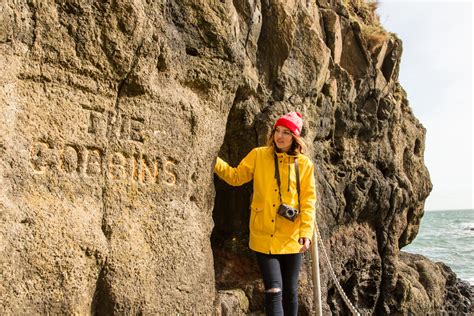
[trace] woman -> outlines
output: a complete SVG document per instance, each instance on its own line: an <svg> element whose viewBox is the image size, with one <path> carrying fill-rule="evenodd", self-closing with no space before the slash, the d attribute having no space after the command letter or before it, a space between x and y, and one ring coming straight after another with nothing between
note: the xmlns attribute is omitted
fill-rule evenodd
<svg viewBox="0 0 474 316"><path fill-rule="evenodd" d="M215 173L230 185L239 186L253 180L253 197L251 205L249 246L256 254L257 261L262 274L265 287L265 307L267 315L293 315L297 315L298 307L298 280L302 259L302 254L309 249L314 227L316 193L315 195L314 166L310 159L303 154L304 143L300 137L303 122L301 114L296 112L290 112L277 120L269 137L267 146L255 148L246 156L236 168L231 167L221 159L217 158ZM299 193L298 195L297 170L299 177ZM294 213L298 213L295 218L290 216Z"/></svg>

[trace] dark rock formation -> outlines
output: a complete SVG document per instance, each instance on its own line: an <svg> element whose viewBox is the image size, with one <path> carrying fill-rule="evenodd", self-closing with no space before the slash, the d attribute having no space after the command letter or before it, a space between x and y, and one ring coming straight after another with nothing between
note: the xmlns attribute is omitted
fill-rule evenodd
<svg viewBox="0 0 474 316"><path fill-rule="evenodd" d="M217 153L234 165L252 148L263 143L274 119L290 109L303 112L308 153L318 167L317 177L320 198L317 217L335 272L352 301L360 311L376 313L427 313L441 311L465 314L473 300L468 288L445 266L399 252L416 236L425 200L432 187L423 160L425 130L414 117L397 79L402 48L400 40L380 28L371 8L363 3L331 1L171 0L57 1L53 2L5 0L0 5L0 114L3 122L0 131L0 226L1 240L0 309L7 314L180 314L245 313L262 309L262 287L252 254L247 249L248 208L252 185L232 189L213 177L213 163ZM328 267L322 262L324 311L342 315L348 312L328 275ZM309 270L303 269L301 280L301 312L310 313L312 302Z"/></svg>
<svg viewBox="0 0 474 316"><path fill-rule="evenodd" d="M409 310L416 315L423 314L429 314L435 311L439 314L468 314L470 315L474 313L474 306L472 303L474 297L474 293L470 284L457 278L450 268L441 262L433 263L423 256L400 252L399 256L398 271L400 271L394 294L400 307L393 312L400 313Z"/></svg>

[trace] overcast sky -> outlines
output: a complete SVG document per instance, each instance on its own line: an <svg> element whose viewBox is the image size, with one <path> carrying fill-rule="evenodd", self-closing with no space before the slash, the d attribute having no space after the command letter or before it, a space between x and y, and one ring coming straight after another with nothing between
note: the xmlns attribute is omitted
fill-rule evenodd
<svg viewBox="0 0 474 316"><path fill-rule="evenodd" d="M427 130L425 153L425 162L430 173L433 189L425 204L425 210L473 209L473 121L472 42L473 30L472 23L473 5L471 1L406 1L384 0L379 2L378 14L385 29L396 34L403 42L403 52L400 69L399 81L407 93L410 105L415 115Z"/></svg>

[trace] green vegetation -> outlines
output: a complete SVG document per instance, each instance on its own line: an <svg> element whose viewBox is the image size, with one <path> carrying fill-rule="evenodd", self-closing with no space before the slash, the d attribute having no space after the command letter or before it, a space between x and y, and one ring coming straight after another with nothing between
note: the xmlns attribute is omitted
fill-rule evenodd
<svg viewBox="0 0 474 316"><path fill-rule="evenodd" d="M378 15L376 12L379 2L376 0L344 0L344 4L349 14L350 19L359 23L363 35L367 42L369 50L373 52L385 41L391 36L382 26Z"/></svg>
<svg viewBox="0 0 474 316"><path fill-rule="evenodd" d="M375 12L378 6L378 0L344 0L344 4L349 13L350 17L364 25L380 25L379 17Z"/></svg>

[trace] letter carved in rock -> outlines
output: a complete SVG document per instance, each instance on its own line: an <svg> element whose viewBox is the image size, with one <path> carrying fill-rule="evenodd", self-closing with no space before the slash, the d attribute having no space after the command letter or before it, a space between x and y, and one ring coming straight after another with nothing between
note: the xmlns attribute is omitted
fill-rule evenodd
<svg viewBox="0 0 474 316"><path fill-rule="evenodd" d="M127 161L126 157L120 152L115 152L110 156L109 163L109 173L114 180L122 180L126 178L127 177L127 173L126 169Z"/></svg>
<svg viewBox="0 0 474 316"><path fill-rule="evenodd" d="M60 169L68 173L76 172L79 173L80 171L80 152L77 146L69 144L64 146L60 154Z"/></svg>
<svg viewBox="0 0 474 316"><path fill-rule="evenodd" d="M155 159L150 159L145 156L142 156L141 161L141 174L140 181L143 183L156 183L158 179L158 161Z"/></svg>
<svg viewBox="0 0 474 316"><path fill-rule="evenodd" d="M120 139L125 140L130 140L142 143L144 142L143 132L144 126L144 119L141 118L131 117L127 115L124 114L120 115L120 122L115 124L119 125L118 132Z"/></svg>
<svg viewBox="0 0 474 316"><path fill-rule="evenodd" d="M44 173L49 163L49 159L51 154L50 151L51 149L48 143L42 141L38 141L32 145L30 158L30 162L33 170L37 173Z"/></svg>
<svg viewBox="0 0 474 316"><path fill-rule="evenodd" d="M140 118L133 118L133 116L130 120L130 138L131 140L143 143L144 141L142 132L144 123L144 120Z"/></svg>
<svg viewBox="0 0 474 316"><path fill-rule="evenodd" d="M105 136L106 128L106 119L104 116L104 110L102 109L95 109L85 105L82 105L82 108L87 111L88 119L88 126L87 131L88 133L96 135L97 137L101 137Z"/></svg>
<svg viewBox="0 0 474 316"><path fill-rule="evenodd" d="M85 171L87 175L92 176L96 175L100 175L102 171L102 150L98 148L91 147L87 147L85 153Z"/></svg>
<svg viewBox="0 0 474 316"><path fill-rule="evenodd" d="M164 164L164 173L165 177L164 179L164 183L169 186L174 186L176 183L177 179L177 175L175 170L176 166L176 165L173 161L167 160Z"/></svg>

